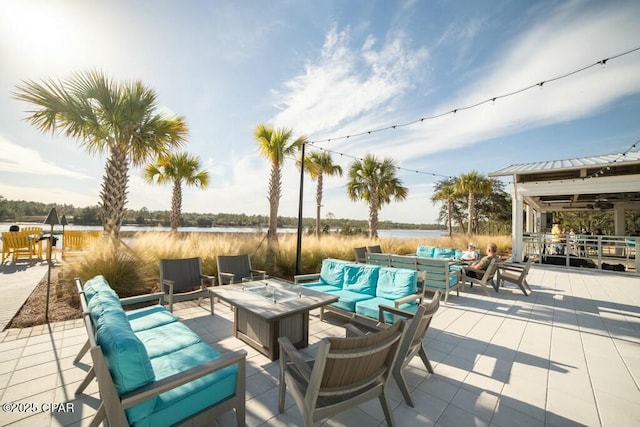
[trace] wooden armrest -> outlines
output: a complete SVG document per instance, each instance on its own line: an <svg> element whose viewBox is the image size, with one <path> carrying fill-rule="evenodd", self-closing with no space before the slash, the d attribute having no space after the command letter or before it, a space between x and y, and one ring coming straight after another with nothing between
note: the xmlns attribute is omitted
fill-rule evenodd
<svg viewBox="0 0 640 427"><path fill-rule="evenodd" d="M126 409L160 394L202 377L231 365L242 365L238 372L244 372L244 367L246 363L246 351L240 350L224 354L214 360L202 364L182 372L170 376L158 381L125 394L121 398L123 408ZM246 378L238 378L237 381L244 381Z"/></svg>
<svg viewBox="0 0 640 427"><path fill-rule="evenodd" d="M302 354L296 349L287 337L279 337L278 341L280 348L280 358L283 358L283 362L286 363L291 362L305 379L310 382L311 370L308 364L304 359Z"/></svg>
<svg viewBox="0 0 640 427"><path fill-rule="evenodd" d="M348 323L344 325L346 332L346 337L350 337L363 336L367 334L356 326L350 323Z"/></svg>
<svg viewBox="0 0 640 427"><path fill-rule="evenodd" d="M203 280L208 281L212 285L210 286L215 286L216 277L211 275L207 275L201 274L201 281Z"/></svg>
<svg viewBox="0 0 640 427"><path fill-rule="evenodd" d="M309 281L320 278L320 273L314 273L312 274L298 275L294 276L294 284L298 284L303 281Z"/></svg>
<svg viewBox="0 0 640 427"><path fill-rule="evenodd" d="M474 268L469 266L463 269L463 272L470 271L476 272L479 273L484 273L485 271L486 270L482 270Z"/></svg>
<svg viewBox="0 0 640 427"><path fill-rule="evenodd" d="M254 273L258 275L266 276L266 271L262 270L251 269L250 271L252 274L252 278Z"/></svg>
<svg viewBox="0 0 640 427"><path fill-rule="evenodd" d="M156 292L158 293L147 294L135 296L120 298L120 302L123 307L129 305L149 301L158 300L158 302L161 306L163 304L165 295L164 292Z"/></svg>
<svg viewBox="0 0 640 427"><path fill-rule="evenodd" d="M161 289L164 289L165 286L169 288L169 294L173 294L173 289L175 285L175 281L170 280L166 279L163 279L161 282Z"/></svg>
<svg viewBox="0 0 640 427"><path fill-rule="evenodd" d="M384 317L384 313L385 311L390 313L408 318L413 318L415 314L404 310L402 310L396 307L387 306L383 305L379 305L379 321L384 324L385 322Z"/></svg>
<svg viewBox="0 0 640 427"><path fill-rule="evenodd" d="M524 270L525 266L524 264L503 263L498 265L498 270L507 270L521 272Z"/></svg>
<svg viewBox="0 0 640 427"><path fill-rule="evenodd" d="M417 293L415 294L410 295L394 300L394 304L395 308L397 308L402 304L415 300L420 300L422 297L422 295Z"/></svg>

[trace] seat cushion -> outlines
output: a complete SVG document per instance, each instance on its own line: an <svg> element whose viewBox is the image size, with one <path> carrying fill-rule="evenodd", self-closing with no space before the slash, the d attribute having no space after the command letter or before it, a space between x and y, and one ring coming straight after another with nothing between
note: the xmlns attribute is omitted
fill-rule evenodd
<svg viewBox="0 0 640 427"><path fill-rule="evenodd" d="M172 425L228 398L234 396L236 388L237 366L231 366L161 394L155 400L155 404L151 413L141 417L138 413L138 405L126 410L127 416L131 424L135 426L147 426ZM182 349L159 357L152 358L151 362L157 379L160 380L215 359L221 355L206 343L200 342Z"/></svg>
<svg viewBox="0 0 640 427"><path fill-rule="evenodd" d="M89 313L95 326L99 328L100 322L100 318L105 312L112 311L120 312L124 315L124 310L117 295L118 294L107 292L101 292L94 294L88 304Z"/></svg>
<svg viewBox="0 0 640 427"><path fill-rule="evenodd" d="M379 306L382 305L391 307L395 307L393 300L379 297L375 297L364 301L357 302L355 308L355 312L360 315L368 317L377 320L379 319ZM413 313L417 310L418 302L411 302L402 304L397 308ZM385 312L385 322L389 324L394 323L393 314Z"/></svg>
<svg viewBox="0 0 640 427"><path fill-rule="evenodd" d="M324 284L320 282L313 282L311 283L306 283L302 285L303 287L311 289L316 291L329 293L339 291L343 288Z"/></svg>
<svg viewBox="0 0 640 427"><path fill-rule="evenodd" d="M366 294L344 290L340 290L335 292L331 292L332 295L339 297L339 301L332 304L332 306L349 312L355 312L356 303L373 298L373 296Z"/></svg>
<svg viewBox="0 0 640 427"><path fill-rule="evenodd" d="M417 271L413 270L383 267L379 270L375 296L392 300L415 294L417 290Z"/></svg>
<svg viewBox="0 0 640 427"><path fill-rule="evenodd" d="M378 278L379 266L363 264L348 264L344 266L344 282L342 288L347 291L356 292L368 295L372 297L375 296L377 282Z"/></svg>
<svg viewBox="0 0 640 427"><path fill-rule="evenodd" d="M133 331L137 332L158 327L170 323L176 322L178 318L161 305L150 306L125 312L125 313Z"/></svg>
<svg viewBox="0 0 640 427"><path fill-rule="evenodd" d="M136 333L136 335L143 344L147 352L149 358L159 357L182 349L201 342L200 337L192 331L187 326L180 322L174 322L163 325L150 329L143 330Z"/></svg>
<svg viewBox="0 0 640 427"><path fill-rule="evenodd" d="M344 277L344 267L347 263L343 260L329 259L331 258L322 260L322 265L320 273L320 283L326 285L336 287L341 289L343 285Z"/></svg>

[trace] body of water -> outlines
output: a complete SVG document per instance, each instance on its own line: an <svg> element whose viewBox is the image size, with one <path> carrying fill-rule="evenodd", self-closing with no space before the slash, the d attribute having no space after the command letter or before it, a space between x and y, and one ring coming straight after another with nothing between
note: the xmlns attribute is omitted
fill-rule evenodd
<svg viewBox="0 0 640 427"><path fill-rule="evenodd" d="M409 239L418 239L422 238L427 239L440 237L446 230L414 230L392 229L390 230L379 230L379 237L384 238ZM266 232L266 228L244 227L180 227L177 231L184 232L223 233L259 233ZM138 232L142 231L163 232L170 231L170 227L142 226L125 225L121 227L121 231L126 232ZM64 230L102 230L101 226L67 225ZM31 223L17 223L20 227L27 226L42 226L45 233L50 230L50 226L45 224ZM298 231L294 228L279 228L278 233L295 233ZM0 223L0 232L6 232L13 223ZM54 233L58 234L62 231L62 227L58 225L54 227Z"/></svg>

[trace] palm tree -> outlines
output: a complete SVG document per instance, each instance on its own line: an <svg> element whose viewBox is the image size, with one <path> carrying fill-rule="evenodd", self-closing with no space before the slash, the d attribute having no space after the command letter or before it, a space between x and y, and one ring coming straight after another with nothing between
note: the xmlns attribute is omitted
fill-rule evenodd
<svg viewBox="0 0 640 427"><path fill-rule="evenodd" d="M196 156L192 156L185 152L173 153L162 157L155 163L149 164L145 167L144 174L145 180L150 183L155 182L159 184L173 183L172 198L172 208L170 221L172 232L177 231L180 221L182 202L182 184L202 188L207 188L209 181L209 173L205 170L200 170L200 159Z"/></svg>
<svg viewBox="0 0 640 427"><path fill-rule="evenodd" d="M447 214L448 236L452 237L452 211L453 203L457 195L455 185L457 180L453 179L444 179L444 180L437 182L435 186L435 191L430 199L434 202L446 202Z"/></svg>
<svg viewBox="0 0 640 427"><path fill-rule="evenodd" d="M269 226L267 234L268 239L273 240L277 239L277 218L282 185L281 180L281 169L287 156L293 156L307 140L306 136L301 136L292 141L292 130L285 128L273 128L262 124L258 124L254 132L254 136L257 141L259 150L263 156L267 158L271 163L271 171L270 175L268 197L270 206L269 221Z"/></svg>
<svg viewBox="0 0 640 427"><path fill-rule="evenodd" d="M323 151L314 151L304 158L304 168L313 180L317 180L316 199L316 234L319 238L322 232L320 225L321 210L323 193L323 179L324 175L331 176L337 175L342 176L343 171L341 166L334 164L330 153ZM300 160L296 163L300 166Z"/></svg>
<svg viewBox="0 0 640 427"><path fill-rule="evenodd" d="M378 218L378 212L384 204L390 203L392 197L397 201L405 200L409 191L395 175L396 169L395 163L392 159L386 158L380 161L373 155L369 154L364 159L354 161L349 170L349 180L347 184L347 194L352 201L363 200L369 203L369 238L377 238Z"/></svg>
<svg viewBox="0 0 640 427"><path fill-rule="evenodd" d="M460 175L456 183L456 191L460 193L468 194L468 229L467 233L470 235L478 231L477 216L475 215L476 199L476 195L487 195L491 193L492 189L492 183L488 178L476 171L472 171L468 173Z"/></svg>
<svg viewBox="0 0 640 427"><path fill-rule="evenodd" d="M100 196L104 231L113 239L118 238L126 204L130 167L139 166L183 144L188 131L186 123L182 117L169 117L157 112L156 93L139 81L122 83L113 82L98 70L75 74L67 81L46 80L42 82L24 81L13 95L17 99L34 105L39 108L30 111L27 120L43 133L61 131L65 136L78 139L83 147L91 154L107 154L107 159Z"/></svg>

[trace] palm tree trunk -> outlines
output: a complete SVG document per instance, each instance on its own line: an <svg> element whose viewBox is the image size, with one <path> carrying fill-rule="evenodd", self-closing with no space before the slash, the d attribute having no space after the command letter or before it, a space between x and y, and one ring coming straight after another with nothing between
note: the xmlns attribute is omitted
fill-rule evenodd
<svg viewBox="0 0 640 427"><path fill-rule="evenodd" d="M269 222L269 226L267 234L267 239L277 239L277 218L279 206L279 202L281 195L281 179L280 168L275 162L272 166L269 187L270 188L269 195L270 211Z"/></svg>
<svg viewBox="0 0 640 427"><path fill-rule="evenodd" d="M468 205L468 230L467 234L472 236L474 230L473 223L473 211L475 204L475 195L473 192L469 192Z"/></svg>
<svg viewBox="0 0 640 427"><path fill-rule="evenodd" d="M182 201L181 180L177 179L174 183L172 198L172 209L170 221L172 232L177 232L178 226L179 228L181 209Z"/></svg>
<svg viewBox="0 0 640 427"><path fill-rule="evenodd" d="M452 207L452 202L449 198L447 201L447 211L448 231L448 236L452 238L452 211L451 213Z"/></svg>
<svg viewBox="0 0 640 427"><path fill-rule="evenodd" d="M317 188L316 199L316 232L317 238L321 236L320 222L323 187L323 176L321 172L318 176Z"/></svg>
<svg viewBox="0 0 640 427"><path fill-rule="evenodd" d="M103 220L103 227L106 235L113 240L117 240L123 219L127 192L129 163L127 155L127 149L115 146L111 148L110 155L105 166L105 173L100 194Z"/></svg>
<svg viewBox="0 0 640 427"><path fill-rule="evenodd" d="M372 198L370 202L369 217L369 238L373 239L378 237L378 216L379 204L377 198Z"/></svg>

